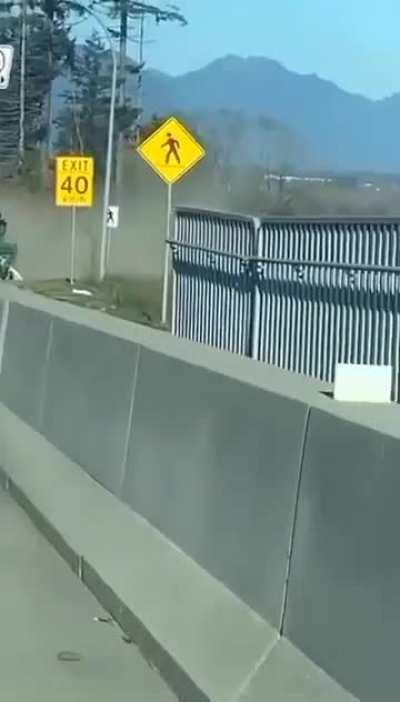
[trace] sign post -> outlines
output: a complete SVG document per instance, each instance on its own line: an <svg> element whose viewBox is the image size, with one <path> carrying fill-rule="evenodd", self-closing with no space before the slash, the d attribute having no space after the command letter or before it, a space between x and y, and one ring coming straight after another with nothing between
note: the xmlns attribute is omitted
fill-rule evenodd
<svg viewBox="0 0 400 702"><path fill-rule="evenodd" d="M75 256L76 234L76 206L72 207L71 230L71 250L70 273L70 281L71 287L74 283L75 275Z"/></svg>
<svg viewBox="0 0 400 702"><path fill-rule="evenodd" d="M169 246L168 241L171 236L172 203L172 184L168 183L167 215L166 238L166 243L164 251L164 269L163 278L162 301L162 323L165 324L167 320L168 304L168 297L169 287L168 283L169 279Z"/></svg>
<svg viewBox="0 0 400 702"><path fill-rule="evenodd" d="M57 207L72 207L71 226L70 278L71 285L73 285L75 278L76 222L76 209L79 207L90 207L93 205L94 193L94 158L87 156L59 156L56 160L56 179L55 200Z"/></svg>
<svg viewBox="0 0 400 702"><path fill-rule="evenodd" d="M172 117L152 134L138 147L137 152L166 183L168 187L166 237L164 257L163 289L162 298L162 323L167 324L168 301L169 265L169 246L168 241L171 234L172 206L172 185L186 175L205 155L205 150L187 129L176 119L176 118Z"/></svg>

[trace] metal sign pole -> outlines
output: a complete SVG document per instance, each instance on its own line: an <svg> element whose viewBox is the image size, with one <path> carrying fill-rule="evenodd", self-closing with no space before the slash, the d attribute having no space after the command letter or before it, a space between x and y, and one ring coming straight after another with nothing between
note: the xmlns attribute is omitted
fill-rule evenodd
<svg viewBox="0 0 400 702"><path fill-rule="evenodd" d="M71 248L70 271L70 280L71 286L74 284L75 270L74 271L75 261L75 257L76 235L76 207L72 207L71 230Z"/></svg>
<svg viewBox="0 0 400 702"><path fill-rule="evenodd" d="M107 149L106 168L104 189L102 229L100 253L100 270L99 274L100 282L104 280L106 272L107 244L107 232L108 234L107 220L110 196L111 182L111 175L113 160L113 144L114 132L115 106L117 83L117 62L115 53L111 39L110 44L113 67L112 68L112 82L110 102L110 110L108 136Z"/></svg>
<svg viewBox="0 0 400 702"><path fill-rule="evenodd" d="M111 232L110 228L107 228L107 242L106 261L106 272L108 271L109 267L110 256L111 242Z"/></svg>
<svg viewBox="0 0 400 702"><path fill-rule="evenodd" d="M161 320L163 325L167 323L168 302L169 282L169 255L170 247L168 241L170 239L172 211L172 184L169 182L168 187L167 216L166 233L166 238L164 256L163 292L162 293L162 315Z"/></svg>
<svg viewBox="0 0 400 702"><path fill-rule="evenodd" d="M111 175L113 163L113 148L114 134L115 108L117 85L117 58L113 43L113 35L107 25L99 15L90 8L82 5L78 3L79 7L96 21L102 29L109 45L112 64L112 77L110 101L109 120L107 144L106 169L104 184L102 222L101 234L99 276L100 283L104 280L106 272L107 242L107 215L109 204L111 185Z"/></svg>

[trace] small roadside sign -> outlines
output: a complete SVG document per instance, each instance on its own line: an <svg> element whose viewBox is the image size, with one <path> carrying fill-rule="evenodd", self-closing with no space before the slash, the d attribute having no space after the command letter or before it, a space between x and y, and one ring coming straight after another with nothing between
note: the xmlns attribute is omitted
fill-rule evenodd
<svg viewBox="0 0 400 702"><path fill-rule="evenodd" d="M9 87L12 64L13 60L14 50L11 45L0 45L0 89L6 89Z"/></svg>
<svg viewBox="0 0 400 702"><path fill-rule="evenodd" d="M203 147L187 129L175 118L171 117L158 129L152 134L138 147L137 152L166 183L170 185L174 184L190 171L206 155Z"/></svg>
<svg viewBox="0 0 400 702"><path fill-rule="evenodd" d="M94 189L94 161L93 157L87 156L58 156L56 159L56 188L55 197L56 205L60 207L90 207L93 205Z"/></svg>
<svg viewBox="0 0 400 702"><path fill-rule="evenodd" d="M107 213L107 227L113 229L117 229L119 226L119 206L109 206Z"/></svg>

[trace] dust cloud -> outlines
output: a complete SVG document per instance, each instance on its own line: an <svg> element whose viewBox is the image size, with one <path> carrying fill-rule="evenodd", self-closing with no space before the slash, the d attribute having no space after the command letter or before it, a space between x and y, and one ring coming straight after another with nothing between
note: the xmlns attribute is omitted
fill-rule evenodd
<svg viewBox="0 0 400 702"><path fill-rule="evenodd" d="M286 187L283 192L265 191L263 170L251 169L225 173L218 172L211 160L206 159L173 188L173 206L185 205L200 208L252 214L315 215L399 215L399 184L380 180L367 190L357 185L343 187L339 182L318 186L303 185ZM145 316L155 320L160 316L161 282L166 228L167 186L132 149L127 149L123 156L122 178L120 184L114 183L110 204L120 206L120 224L118 230L111 230L111 246L107 272L108 282L117 284L122 307L144 311ZM40 173L31 173L29 183L16 180L0 181L0 211L8 222L7 239L18 244L16 267L21 273L27 285L37 288L41 281L63 281L70 276L71 212L68 208L57 208L54 203L54 184L44 187L39 187ZM77 210L77 233L75 267L76 278L81 282L94 283L98 277L102 214L102 183L96 185L95 205L90 210Z"/></svg>

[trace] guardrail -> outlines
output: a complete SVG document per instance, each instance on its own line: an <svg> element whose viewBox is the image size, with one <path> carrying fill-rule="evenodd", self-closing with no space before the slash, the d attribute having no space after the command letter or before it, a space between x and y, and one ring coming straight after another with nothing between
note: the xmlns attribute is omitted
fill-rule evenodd
<svg viewBox="0 0 400 702"><path fill-rule="evenodd" d="M176 211L175 239L169 241L172 251L174 284L172 329L175 335L248 356L284 369L332 382L337 362L380 364L393 365L398 378L400 367L400 308L399 301L400 279L400 221L395 219L377 220L354 219L330 220L279 219L258 221L254 218L185 209ZM399 399L399 391L396 387L393 398Z"/></svg>

